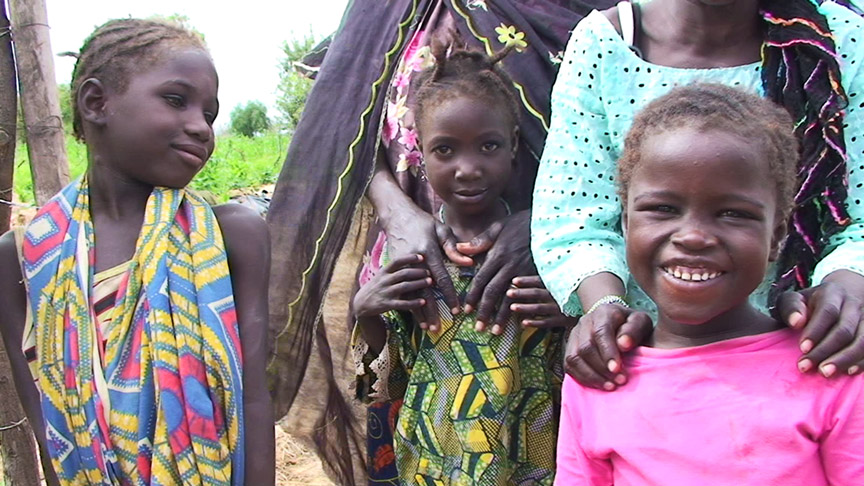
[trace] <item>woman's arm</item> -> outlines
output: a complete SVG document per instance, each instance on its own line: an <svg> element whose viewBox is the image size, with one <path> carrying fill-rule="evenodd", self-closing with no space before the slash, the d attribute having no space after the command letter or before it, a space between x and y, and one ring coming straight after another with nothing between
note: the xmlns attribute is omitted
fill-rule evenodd
<svg viewBox="0 0 864 486"><path fill-rule="evenodd" d="M571 37L552 94L552 113L551 124L534 187L531 228L532 248L535 263L544 282L567 315L579 315L590 302L581 302L575 290L589 277L605 272L615 275L625 286L629 277L624 256L624 243L620 227L620 203L617 196L615 181L617 155L612 149L612 141L601 89L603 60L599 60L597 54L602 52L601 40L590 24L591 15L578 24Z"/></svg>
<svg viewBox="0 0 864 486"><path fill-rule="evenodd" d="M537 268L543 280L566 314L575 316L592 307L600 298L611 295L624 297L628 273L624 256L624 242L620 226L621 211L615 184L617 154L612 149L611 131L602 99L603 62L597 54L604 54L599 35L590 24L591 18L587 18L574 29L552 95L552 121L534 188L532 230L532 250ZM622 306L607 303L583 318L568 338L566 371L585 386L611 389L627 380L620 373L622 365L619 351L634 347L650 332L651 324L645 313L634 313Z"/></svg>
<svg viewBox="0 0 864 486"><path fill-rule="evenodd" d="M270 265L270 251L268 230L265 221L249 208L235 204L226 204L214 208L224 237L236 308L243 359L243 393L245 436L245 485L273 486L275 482L275 437L273 413L265 376L266 360L268 354L268 289Z"/></svg>
<svg viewBox="0 0 864 486"><path fill-rule="evenodd" d="M15 387L27 418L36 437L40 452L40 458L48 486L59 485L47 448L45 431L40 402L40 397L28 364L22 350L22 344L26 315L26 290L24 285L16 245L12 231L0 236L0 310L0 330L12 370Z"/></svg>

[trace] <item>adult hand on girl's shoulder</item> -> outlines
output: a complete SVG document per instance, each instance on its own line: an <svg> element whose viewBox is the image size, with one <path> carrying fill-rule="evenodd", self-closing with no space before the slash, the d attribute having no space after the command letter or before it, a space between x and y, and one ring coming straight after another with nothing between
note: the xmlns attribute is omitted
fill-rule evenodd
<svg viewBox="0 0 864 486"><path fill-rule="evenodd" d="M511 299L505 295L512 279L518 275L528 275L536 272L531 255L530 246L530 226L531 214L530 210L525 210L513 214L492 224L488 229L467 243L460 243L455 246L460 253L468 255L475 255L486 252L486 257L482 266L474 278L465 299L466 311L477 308L477 318L478 330L483 330L492 318L492 332L499 335L502 331L501 326L509 319Z"/></svg>
<svg viewBox="0 0 864 486"><path fill-rule="evenodd" d="M444 263L443 249L448 258L458 265L463 266L473 265L473 259L457 252L455 237L450 228L423 211L414 207L392 215L385 225L390 255L394 262L406 258L413 258L419 255L423 255L423 261L431 274L434 283L440 290L447 305L457 314L461 311L459 299ZM410 309L421 328L438 329L440 322L436 301L430 289L425 289L423 293L424 305Z"/></svg>
<svg viewBox="0 0 864 486"><path fill-rule="evenodd" d="M565 352L565 371L583 386L611 391L626 383L621 352L627 352L646 340L653 327L650 316L646 313L619 304L607 303L598 306L580 318L578 324L568 337Z"/></svg>
<svg viewBox="0 0 864 486"><path fill-rule="evenodd" d="M864 276L848 270L838 270L825 277L820 285L799 291L789 291L781 295L778 301L779 314L786 324L795 329L802 329L801 341L801 350L803 354L798 363L799 369L803 372L817 369L826 377L842 374L857 374L864 368Z"/></svg>
<svg viewBox="0 0 864 486"><path fill-rule="evenodd" d="M563 314L551 294L546 288L538 274L533 276L517 277L512 280L511 288L507 290L506 295L511 301L510 310L520 316L520 324L527 327L547 328L562 327L570 327L576 324L577 318Z"/></svg>
<svg viewBox="0 0 864 486"><path fill-rule="evenodd" d="M275 431L269 392L267 388L265 371L267 358L269 354L268 323L268 291L270 264L270 241L266 223L254 210L237 204L228 203L213 208L224 238L235 301L243 358L243 393L246 448L245 483L268 486L275 484Z"/></svg>

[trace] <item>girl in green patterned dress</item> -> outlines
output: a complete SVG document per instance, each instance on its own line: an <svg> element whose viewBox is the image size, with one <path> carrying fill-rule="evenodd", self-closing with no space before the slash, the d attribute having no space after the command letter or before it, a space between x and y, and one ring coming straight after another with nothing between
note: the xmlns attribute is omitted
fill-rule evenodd
<svg viewBox="0 0 864 486"><path fill-rule="evenodd" d="M552 367L559 362L554 356L561 333L544 328L551 324L563 327L572 323L558 307L537 276L516 277L507 293L522 325L495 326L490 333L477 328L475 313L448 308L434 284L422 254L394 259L357 292L352 305L357 321L354 339L361 395L376 400L404 399L396 424L394 447L401 482L411 485L545 485L553 483L558 384ZM459 241L469 241L509 214L509 206L501 197L513 169L519 131L516 100L510 80L496 65L504 53L491 57L479 52L459 50L435 54L436 64L416 77L415 113L426 178L442 202L438 216L439 224L450 228ZM455 288L463 297L482 261L447 268ZM427 326L416 312L429 297L437 300L441 325Z"/></svg>

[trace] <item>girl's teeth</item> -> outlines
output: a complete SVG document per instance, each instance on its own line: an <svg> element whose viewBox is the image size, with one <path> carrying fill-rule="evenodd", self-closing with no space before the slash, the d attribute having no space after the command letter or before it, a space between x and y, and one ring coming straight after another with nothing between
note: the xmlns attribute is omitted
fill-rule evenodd
<svg viewBox="0 0 864 486"><path fill-rule="evenodd" d="M664 268L665 272L672 274L676 278L687 281L705 281L713 279L720 275L720 272L713 272L709 273L707 272L699 274L700 273L691 273L687 271L682 271L678 268Z"/></svg>

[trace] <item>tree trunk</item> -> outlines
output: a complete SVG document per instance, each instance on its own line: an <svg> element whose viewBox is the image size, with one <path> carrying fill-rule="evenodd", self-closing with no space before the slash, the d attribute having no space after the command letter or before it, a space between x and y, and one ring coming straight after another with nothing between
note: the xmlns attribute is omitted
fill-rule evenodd
<svg viewBox="0 0 864 486"><path fill-rule="evenodd" d="M27 142L37 204L41 206L68 183L69 177L64 135L53 61L53 54L50 43L46 9L44 0L9 0L13 30L13 43L17 67L18 81L27 135Z"/></svg>
<svg viewBox="0 0 864 486"><path fill-rule="evenodd" d="M40 467L37 459L35 439L21 406L12 379L12 373L7 354L1 340L0 343L0 397L4 397L0 406L0 453L2 453L4 484L18 486L40 486Z"/></svg>
<svg viewBox="0 0 864 486"><path fill-rule="evenodd" d="M0 457L2 457L4 484L19 486L40 486L40 470L37 460L35 440L29 424L26 420L13 383L11 366L2 341L0 341ZM6 232L10 225L11 207L2 201L12 201L14 160L16 139L17 97L16 82L16 71L14 62L9 23L6 7L6 0L0 0L0 234Z"/></svg>
<svg viewBox="0 0 864 486"><path fill-rule="evenodd" d="M11 42L10 25L5 6L5 0L0 0L0 234L5 233L10 227L11 207L3 201L11 202L13 193L13 175L16 134L17 97L15 68Z"/></svg>

